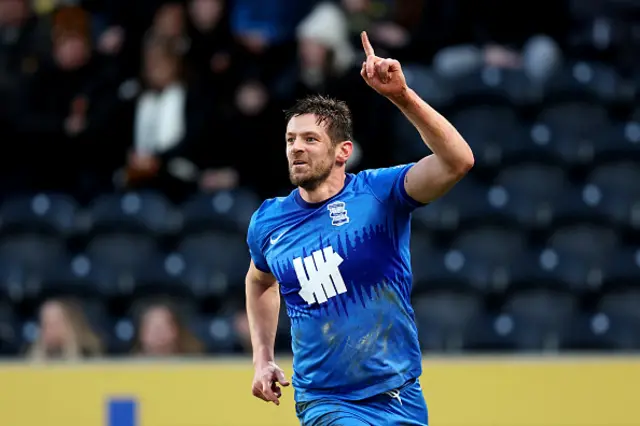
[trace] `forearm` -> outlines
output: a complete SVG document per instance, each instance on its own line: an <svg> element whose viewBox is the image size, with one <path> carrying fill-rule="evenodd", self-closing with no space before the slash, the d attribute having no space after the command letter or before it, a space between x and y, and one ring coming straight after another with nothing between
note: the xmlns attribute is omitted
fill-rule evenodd
<svg viewBox="0 0 640 426"><path fill-rule="evenodd" d="M253 350L253 362L273 361L275 356L274 351L275 341L280 305L280 298L277 284L266 286L247 280L246 296L247 310Z"/></svg>
<svg viewBox="0 0 640 426"><path fill-rule="evenodd" d="M464 139L450 122L424 101L411 89L408 88L400 94L390 99L416 128L427 146L446 165L454 169L461 167L473 162L473 155L471 149Z"/></svg>

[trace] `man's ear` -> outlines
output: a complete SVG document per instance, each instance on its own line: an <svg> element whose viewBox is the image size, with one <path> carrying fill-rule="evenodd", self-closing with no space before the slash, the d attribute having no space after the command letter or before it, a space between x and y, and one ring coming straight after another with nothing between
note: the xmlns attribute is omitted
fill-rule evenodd
<svg viewBox="0 0 640 426"><path fill-rule="evenodd" d="M345 164L351 156L353 152L353 145L352 141L344 141L340 142L336 148L336 162L340 164Z"/></svg>

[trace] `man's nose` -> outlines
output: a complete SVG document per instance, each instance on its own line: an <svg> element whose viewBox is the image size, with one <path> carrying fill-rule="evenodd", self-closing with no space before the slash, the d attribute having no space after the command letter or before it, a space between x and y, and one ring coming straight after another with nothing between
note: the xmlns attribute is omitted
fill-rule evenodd
<svg viewBox="0 0 640 426"><path fill-rule="evenodd" d="M296 138L293 143L292 146L292 151L295 152L299 152L304 150L304 143L302 139L300 138Z"/></svg>

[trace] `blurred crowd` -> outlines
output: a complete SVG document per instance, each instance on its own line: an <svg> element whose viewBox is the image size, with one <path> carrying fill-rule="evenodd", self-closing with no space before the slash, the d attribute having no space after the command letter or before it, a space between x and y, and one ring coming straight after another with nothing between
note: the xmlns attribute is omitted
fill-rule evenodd
<svg viewBox="0 0 640 426"><path fill-rule="evenodd" d="M633 0L482 0L135 0L0 0L0 137L6 149L0 161L0 189L3 199L42 192L69 194L85 206L99 194L140 190L157 190L178 206L195 195L250 187L261 199L290 191L284 152L282 110L307 93L323 93L345 100L353 110L356 151L349 171L388 166L427 154L417 134L406 127L392 105L367 88L358 75L363 56L358 33L367 29L377 54L401 60L410 85L436 106L447 104L448 92L455 92L457 80L489 70L519 73L533 91L548 87L568 64L584 61L611 66L622 86L640 83L640 6ZM83 310L67 299L50 299L39 307L39 319L23 330L29 345L27 352L33 358L98 356L107 344L97 336ZM113 324L128 347L121 352L149 355L198 354L206 350L172 304L163 299L130 308L130 322ZM241 352L249 348L246 318L238 307L229 323L240 338L232 351Z"/></svg>
<svg viewBox="0 0 640 426"><path fill-rule="evenodd" d="M44 302L39 311L38 325L31 324L31 330L24 331L32 336L28 339L32 342L25 349L27 358L36 361L58 360L73 361L102 357L114 351L107 338L98 331L91 322L86 312L86 307L74 299L54 298ZM144 306L134 307L135 322L128 324L122 323L118 325L120 334L130 343L122 355L145 357L200 356L206 355L206 348L203 342L193 333L170 300L148 300ZM246 316L237 310L234 320L235 331L240 338L231 353L249 353L251 349Z"/></svg>
<svg viewBox="0 0 640 426"><path fill-rule="evenodd" d="M633 55L606 46L589 54L572 45L574 38L595 36L601 44L625 29L578 10L571 16L569 1L527 1L345 0L340 1L244 0L145 0L132 3L119 0L5 0L0 3L0 94L3 100L0 111L1 136L14 151L3 158L2 175L3 192L46 190L64 190L84 199L115 188L157 188L179 201L194 192L248 185L267 197L287 186L287 176L280 144L283 123L281 110L306 93L325 93L345 99L354 110L358 155L353 167L383 166L389 162L389 120L375 119L391 113L389 107L360 82L359 65L363 57L357 34L368 29L379 55L395 57L412 69L433 69L438 75L455 76L487 66L524 70L536 82L545 82L563 59L591 54L618 60L622 71L633 72ZM618 14L633 22L623 8Z"/></svg>

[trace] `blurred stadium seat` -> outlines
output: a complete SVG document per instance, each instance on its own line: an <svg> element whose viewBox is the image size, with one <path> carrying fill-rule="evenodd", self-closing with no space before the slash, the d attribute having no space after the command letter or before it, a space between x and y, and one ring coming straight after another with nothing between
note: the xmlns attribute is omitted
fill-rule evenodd
<svg viewBox="0 0 640 426"><path fill-rule="evenodd" d="M196 297L201 300L238 296L244 294L244 280L249 261L249 256L244 238L240 235L215 232L210 232L185 237L179 244L178 252L183 258L185 263L184 272L187 282L189 282Z"/></svg>
<svg viewBox="0 0 640 426"><path fill-rule="evenodd" d="M230 231L245 234L252 214L259 206L261 201L255 194L247 190L236 190L232 191L221 191L211 195L205 194L196 195L182 206L183 224L183 233L195 233L205 231Z"/></svg>
<svg viewBox="0 0 640 426"><path fill-rule="evenodd" d="M10 305L6 304L0 303L0 357L16 354L19 348L19 336L17 320Z"/></svg>
<svg viewBox="0 0 640 426"><path fill-rule="evenodd" d="M68 236L76 231L76 217L79 207L75 201L67 195L42 193L32 196L22 196L8 199L0 206L0 233L5 235L19 233L43 233L64 236Z"/></svg>
<svg viewBox="0 0 640 426"><path fill-rule="evenodd" d="M483 299L472 293L441 290L436 292L432 292L427 295L416 297L414 303L414 308L417 322L420 341L422 346L427 352L436 351L459 351L463 349L463 339L466 329L484 312Z"/></svg>
<svg viewBox="0 0 640 426"><path fill-rule="evenodd" d="M546 146L550 151L556 160L566 167L571 168L588 166L594 159L597 151L596 147L602 145L610 135L610 122L606 110L602 105L584 102L568 102L547 107L540 112L536 118L532 131L532 135L536 143Z"/></svg>
<svg viewBox="0 0 640 426"><path fill-rule="evenodd" d="M146 191L138 193L133 192L122 194L108 194L97 197L90 206L87 217L83 217L83 224L91 234L98 234L114 232L123 233L123 232L149 234L160 236L172 231L177 225L177 218L175 210L168 200L161 193Z"/></svg>
<svg viewBox="0 0 640 426"><path fill-rule="evenodd" d="M490 172L505 164L506 160L512 159L515 153L519 153L518 146L518 141L523 141L527 136L515 110L510 106L499 106L481 105L457 110L451 118L451 122L473 147L476 163L475 168Z"/></svg>

